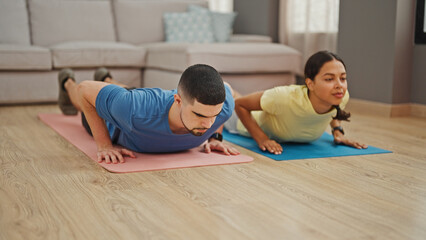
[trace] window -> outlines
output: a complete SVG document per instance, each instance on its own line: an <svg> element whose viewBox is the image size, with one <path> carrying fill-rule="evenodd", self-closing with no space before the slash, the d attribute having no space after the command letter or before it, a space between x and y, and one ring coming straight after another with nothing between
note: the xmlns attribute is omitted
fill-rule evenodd
<svg viewBox="0 0 426 240"><path fill-rule="evenodd" d="M232 12L233 10L233 0L209 0L209 9L213 11L222 12Z"/></svg>
<svg viewBox="0 0 426 240"><path fill-rule="evenodd" d="M292 19L291 27L293 32L297 32L302 33L306 32L315 33L338 33L338 20L339 4L339 0L294 0L289 2L289 14L291 14L291 21Z"/></svg>

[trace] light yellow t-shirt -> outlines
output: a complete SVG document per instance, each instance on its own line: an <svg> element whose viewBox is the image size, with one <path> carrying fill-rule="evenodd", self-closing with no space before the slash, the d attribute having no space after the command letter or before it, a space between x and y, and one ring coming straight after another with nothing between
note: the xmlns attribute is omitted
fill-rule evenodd
<svg viewBox="0 0 426 240"><path fill-rule="evenodd" d="M267 90L263 94L260 100L262 111L253 111L252 115L266 135L271 139L281 142L287 141L298 142L310 142L315 140L322 136L328 125L337 112L334 108L328 112L323 114L319 114L315 112L309 99L306 85L291 85L289 86L282 86ZM241 135L250 136L248 132L240 120L238 120L237 129ZM347 91L340 106L343 110L349 99L349 94Z"/></svg>

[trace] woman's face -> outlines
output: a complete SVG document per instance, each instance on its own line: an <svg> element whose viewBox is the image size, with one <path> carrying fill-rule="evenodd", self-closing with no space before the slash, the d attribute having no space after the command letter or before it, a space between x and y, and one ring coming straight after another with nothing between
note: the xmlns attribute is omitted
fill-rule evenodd
<svg viewBox="0 0 426 240"><path fill-rule="evenodd" d="M323 65L313 81L310 78L306 79L306 85L308 86L310 93L310 98L312 97L314 101L322 105L339 105L342 101L345 95L347 90L346 71L344 66L341 62L334 59L334 60L327 62Z"/></svg>

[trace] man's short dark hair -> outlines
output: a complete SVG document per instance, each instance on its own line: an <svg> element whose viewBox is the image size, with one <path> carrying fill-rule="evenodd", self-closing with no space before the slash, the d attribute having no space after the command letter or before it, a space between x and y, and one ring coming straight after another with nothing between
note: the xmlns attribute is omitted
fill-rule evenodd
<svg viewBox="0 0 426 240"><path fill-rule="evenodd" d="M226 97L225 89L223 81L219 73L212 67L208 65L202 64L197 64L187 68L183 73L180 79L178 86L178 92L181 96L183 98L187 99L193 103L195 99L199 102L206 105L215 105L220 104L224 102Z"/></svg>

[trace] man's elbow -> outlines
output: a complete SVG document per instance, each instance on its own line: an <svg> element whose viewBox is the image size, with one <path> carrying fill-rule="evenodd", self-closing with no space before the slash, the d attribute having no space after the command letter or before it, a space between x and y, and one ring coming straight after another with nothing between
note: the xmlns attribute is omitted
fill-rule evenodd
<svg viewBox="0 0 426 240"><path fill-rule="evenodd" d="M84 80L86 81L83 81L77 85L77 91L78 95L81 100L85 100L89 102L93 105L100 88L97 84L98 82L88 80Z"/></svg>

